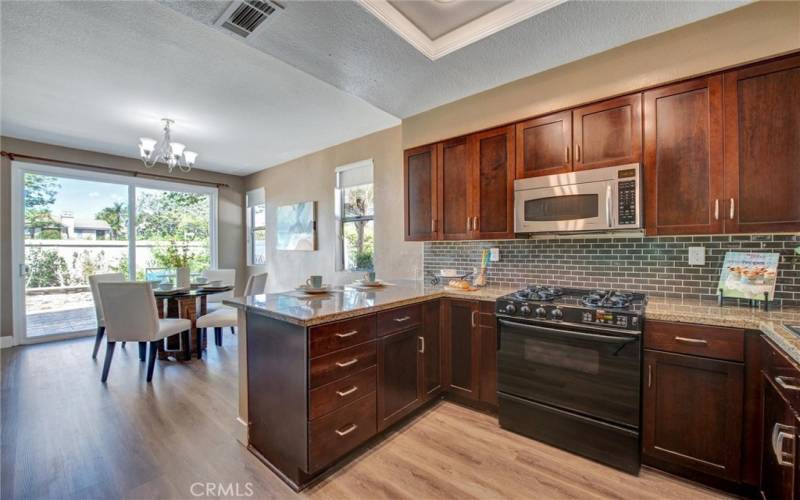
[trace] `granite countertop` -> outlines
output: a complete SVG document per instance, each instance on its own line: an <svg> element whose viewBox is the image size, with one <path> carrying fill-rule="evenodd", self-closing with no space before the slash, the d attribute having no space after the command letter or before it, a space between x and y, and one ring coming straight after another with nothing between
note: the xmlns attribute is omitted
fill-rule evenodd
<svg viewBox="0 0 800 500"><path fill-rule="evenodd" d="M309 296L295 292L285 292L229 299L225 300L225 304L301 326L311 326L327 322L339 320L441 297L449 297L491 301L517 290L519 287L487 287L471 292L450 290L421 281L399 280L388 286L371 290L358 289L350 286L335 287L333 292L317 296ZM645 310L646 319L700 324L756 330L762 331L796 361L800 364L800 337L786 328L784 324L800 325L800 307L788 307L773 309L769 311L730 304L720 308L715 301L702 301L694 299L674 299L650 297Z"/></svg>

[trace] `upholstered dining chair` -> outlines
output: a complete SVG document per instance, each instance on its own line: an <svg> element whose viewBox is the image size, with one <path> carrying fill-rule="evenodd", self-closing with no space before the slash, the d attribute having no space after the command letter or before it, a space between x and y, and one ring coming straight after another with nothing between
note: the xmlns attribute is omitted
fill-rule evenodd
<svg viewBox="0 0 800 500"><path fill-rule="evenodd" d="M223 285L235 286L236 274L236 269L210 269L203 272L203 276L209 281L221 281ZM234 291L229 291L227 292L212 294L207 297L207 311L210 312L226 307L222 303L223 300L234 296Z"/></svg>
<svg viewBox="0 0 800 500"><path fill-rule="evenodd" d="M230 307L224 307L197 318L196 326L204 333L198 335L198 338L205 334L207 328L214 328L215 336L215 343L218 347L222 345L222 332L224 327L230 327L233 332L238 323L237 309ZM265 293L268 275L268 272L249 276L245 289L244 296L257 295ZM197 353L201 353L200 348Z"/></svg>
<svg viewBox="0 0 800 500"><path fill-rule="evenodd" d="M104 282L122 282L126 280L122 273L107 273L100 274L90 275L88 279L95 309L97 324L97 331L92 355L92 359L96 359L101 342L105 332L105 327L97 284ZM145 362L145 355L146 343L139 343L139 350L140 360Z"/></svg>
<svg viewBox="0 0 800 500"><path fill-rule="evenodd" d="M147 382L151 382L159 343L166 337L181 333L184 350L189 350L189 332L192 325L190 320L174 318L159 319L156 303L151 284L147 282L98 282L98 288L108 341L101 380L106 383L116 341L125 341L149 342L147 373ZM198 348L202 347L198 337Z"/></svg>

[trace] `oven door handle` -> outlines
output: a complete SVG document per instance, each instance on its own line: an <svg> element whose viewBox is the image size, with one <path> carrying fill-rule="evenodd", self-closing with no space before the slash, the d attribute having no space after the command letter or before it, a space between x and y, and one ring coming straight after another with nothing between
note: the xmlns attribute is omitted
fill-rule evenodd
<svg viewBox="0 0 800 500"><path fill-rule="evenodd" d="M621 344L625 344L639 340L639 337L629 337L611 336L599 334L557 329L520 323L512 322L501 319L498 322L503 326L515 328L520 328L525 330L540 331L553 334L565 336L570 336L583 339L599 341L604 343Z"/></svg>

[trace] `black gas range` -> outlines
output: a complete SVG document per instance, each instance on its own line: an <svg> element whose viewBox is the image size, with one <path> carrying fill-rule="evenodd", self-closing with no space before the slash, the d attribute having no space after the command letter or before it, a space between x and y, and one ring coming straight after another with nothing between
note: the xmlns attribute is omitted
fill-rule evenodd
<svg viewBox="0 0 800 500"><path fill-rule="evenodd" d="M530 286L495 301L499 327L498 374L499 421L502 427L635 474L640 468L640 434L641 336L646 298L643 294L617 291Z"/></svg>

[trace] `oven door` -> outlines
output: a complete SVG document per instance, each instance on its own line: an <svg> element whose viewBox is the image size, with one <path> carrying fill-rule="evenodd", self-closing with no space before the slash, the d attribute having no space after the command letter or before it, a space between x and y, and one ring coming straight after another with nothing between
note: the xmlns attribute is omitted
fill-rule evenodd
<svg viewBox="0 0 800 500"><path fill-rule="evenodd" d="M515 191L515 232L527 233L532 232L560 232L609 230L613 225L612 215L613 191L612 182L601 181L521 190Z"/></svg>
<svg viewBox="0 0 800 500"><path fill-rule="evenodd" d="M639 423L640 367L641 353L640 336L604 332L600 329L581 328L565 329L500 319L500 344L498 350L498 392L638 429Z"/></svg>

